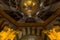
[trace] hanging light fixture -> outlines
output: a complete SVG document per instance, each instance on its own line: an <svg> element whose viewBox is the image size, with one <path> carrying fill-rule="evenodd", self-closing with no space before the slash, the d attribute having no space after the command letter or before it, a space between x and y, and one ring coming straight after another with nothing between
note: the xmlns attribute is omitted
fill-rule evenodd
<svg viewBox="0 0 60 40"><path fill-rule="evenodd" d="M21 11L26 15L29 17L30 17L36 13L39 9L37 8L39 8L39 4L38 0L22 0L20 4L21 8Z"/></svg>

